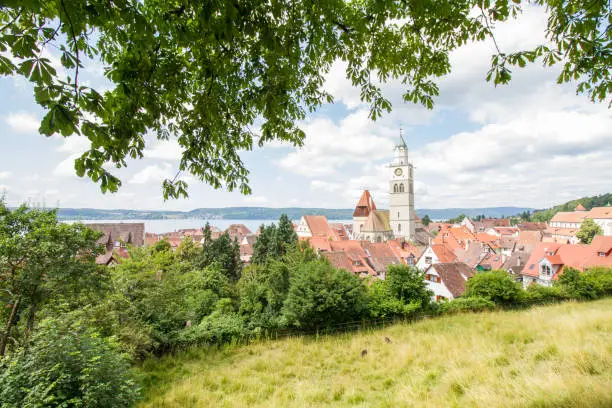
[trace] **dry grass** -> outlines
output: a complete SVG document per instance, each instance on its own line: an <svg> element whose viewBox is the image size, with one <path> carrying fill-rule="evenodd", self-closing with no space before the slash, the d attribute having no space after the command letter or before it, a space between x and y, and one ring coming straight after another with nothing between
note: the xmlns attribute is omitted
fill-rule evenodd
<svg viewBox="0 0 612 408"><path fill-rule="evenodd" d="M517 312L502 312L461 315L430 320L407 326L399 325L367 333L326 337L322 339L294 338L220 350L195 350L179 356L147 361L142 368L148 397L141 407L311 407L326 406L407 407L612 407L612 298L588 303L569 303ZM361 350L368 348L368 355L361 359ZM386 344L383 336L389 336L394 343Z"/></svg>

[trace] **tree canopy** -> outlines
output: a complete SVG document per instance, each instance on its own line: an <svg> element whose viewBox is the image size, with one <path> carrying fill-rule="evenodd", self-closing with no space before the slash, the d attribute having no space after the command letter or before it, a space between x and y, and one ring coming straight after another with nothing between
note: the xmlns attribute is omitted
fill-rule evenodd
<svg viewBox="0 0 612 408"><path fill-rule="evenodd" d="M548 8L549 16L546 32L547 44L509 54L498 47L486 78L498 85L511 81L511 67L539 61L546 65L563 64L558 82L576 82L578 93L586 93L594 102L609 99L612 87L609 69L612 60L610 2L600 0L586 2L542 0L425 0L303 1L271 0L198 1L126 0L7 0L0 7L0 75L24 77L34 85L34 99L46 112L40 127L40 134L87 137L91 148L75 161L75 172L98 183L103 191L116 191L122 183L109 169L127 167L127 159L142 158L147 133L162 139L176 138L183 151L176 176L163 182L165 198L186 195L188 186L180 175L187 172L215 187L249 193L248 174L239 154L276 139L300 146L305 134L296 124L309 112L334 99L323 87L325 75L336 60L346 62L346 75L361 92L361 99L370 105L370 118L375 119L392 107L379 85L397 78L405 87L402 99L432 108L439 90L435 79L450 73L449 52L467 43L492 37L494 24L516 17L527 2ZM101 61L112 89L104 91L90 87L79 78L85 65Z"/></svg>

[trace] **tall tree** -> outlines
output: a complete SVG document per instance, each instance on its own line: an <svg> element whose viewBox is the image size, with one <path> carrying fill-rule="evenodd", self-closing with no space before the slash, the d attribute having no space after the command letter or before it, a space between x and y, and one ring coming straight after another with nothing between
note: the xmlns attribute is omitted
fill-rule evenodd
<svg viewBox="0 0 612 408"><path fill-rule="evenodd" d="M160 0L7 0L0 7L0 75L21 76L33 83L35 100L46 112L39 129L42 134L82 135L90 140L90 149L75 161L76 173L99 183L102 191L116 191L122 182L104 166L126 167L128 158L141 158L146 147L144 135L151 132L161 139L175 138L183 151L176 176L163 182L164 197L186 196L188 187L179 172L189 172L218 189L222 186L249 194L248 173L238 153L277 139L301 146L305 133L296 125L308 112L333 99L324 88L324 77L336 59L346 62L346 75L361 92L361 99L369 105L372 120L392 108L382 92L381 84L397 78L406 86L402 99L432 108L438 89L436 79L451 72L450 52L470 41L481 41L493 35L493 25L516 17L527 0L465 0L411 1L381 0L308 2L247 0L218 2L195 0L166 1ZM608 100L612 89L610 44L612 37L609 2L604 0L582 1L531 0L548 10L547 44L509 54L497 47L487 79L501 85L511 80L511 66L523 67L530 62L540 61L547 65L562 63L559 83L577 81L577 92L588 94L592 100ZM102 93L82 82L82 69L100 59L112 89ZM60 62L54 65L51 54Z"/></svg>
<svg viewBox="0 0 612 408"><path fill-rule="evenodd" d="M576 234L576 236L580 241L581 243L586 244L590 244L596 235L602 235L603 231L601 227L591 219L588 218L583 221L579 230Z"/></svg>
<svg viewBox="0 0 612 408"><path fill-rule="evenodd" d="M37 314L47 301L55 297L75 295L82 289L91 286L97 286L102 275L95 263L95 257L100 251L97 241L101 233L92 230L81 224L64 224L57 220L55 211L32 209L24 206L11 210L0 201L0 288L2 299L6 298L6 303L0 314L4 319L4 326L0 336L0 356L4 355L8 341L18 320L25 319L24 332L21 338L27 341L33 331Z"/></svg>

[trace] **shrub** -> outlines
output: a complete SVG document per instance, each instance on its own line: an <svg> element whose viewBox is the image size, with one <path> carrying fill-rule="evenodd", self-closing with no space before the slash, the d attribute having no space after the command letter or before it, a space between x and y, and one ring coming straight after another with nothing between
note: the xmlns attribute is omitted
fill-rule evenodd
<svg viewBox="0 0 612 408"><path fill-rule="evenodd" d="M517 302L521 298L522 290L518 283L504 271L498 270L478 273L467 281L467 286L466 297L479 297L488 299L499 305L509 305Z"/></svg>
<svg viewBox="0 0 612 408"><path fill-rule="evenodd" d="M205 317L199 325L184 330L180 335L179 341L184 345L199 344L217 344L228 343L240 340L247 337L248 333L245 326L245 319L236 313L217 310L210 315Z"/></svg>
<svg viewBox="0 0 612 408"><path fill-rule="evenodd" d="M117 351L117 347L108 339L99 338L96 334L80 328L82 322L68 323L57 321L47 321L33 338L30 347L4 359L0 371L0 400L3 407L129 407L138 399L139 391L132 377L128 362L124 356Z"/></svg>
<svg viewBox="0 0 612 408"><path fill-rule="evenodd" d="M522 298L522 302L527 305L534 304L542 304L556 302L568 299L568 295L560 287L556 286L551 287L547 287L535 284L532 284L526 289Z"/></svg>
<svg viewBox="0 0 612 408"><path fill-rule="evenodd" d="M593 280L586 277L585 274L574 268L564 268L563 272L559 277L557 285L561 287L567 294L570 298L577 299L597 299L599 296L596 282Z"/></svg>
<svg viewBox="0 0 612 408"><path fill-rule="evenodd" d="M463 298L457 298L451 301L441 303L440 306L441 312L447 314L451 314L467 312L479 312L493 310L495 307L495 303L488 299L480 297L465 297Z"/></svg>
<svg viewBox="0 0 612 408"><path fill-rule="evenodd" d="M612 268L602 267L594 267L594 268L587 269L583 275L586 280L594 285L596 291L599 296L612 295Z"/></svg>
<svg viewBox="0 0 612 408"><path fill-rule="evenodd" d="M352 321L361 317L367 310L367 298L365 286L360 278L344 270L336 269L324 260L310 262L302 265L291 278L289 291L283 307L283 317L288 325L308 329L313 329L326 327L343 322Z"/></svg>

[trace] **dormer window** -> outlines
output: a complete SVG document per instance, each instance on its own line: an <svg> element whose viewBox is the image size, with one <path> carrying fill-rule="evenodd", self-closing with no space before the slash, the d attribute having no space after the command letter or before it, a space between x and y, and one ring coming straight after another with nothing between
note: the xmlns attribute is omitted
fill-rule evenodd
<svg viewBox="0 0 612 408"><path fill-rule="evenodd" d="M548 265L542 265L541 268L541 274L544 276L550 276L552 275L552 271L550 266Z"/></svg>
<svg viewBox="0 0 612 408"><path fill-rule="evenodd" d="M604 252L598 252L598 256L601 257L605 257L606 255L606 253Z"/></svg>

